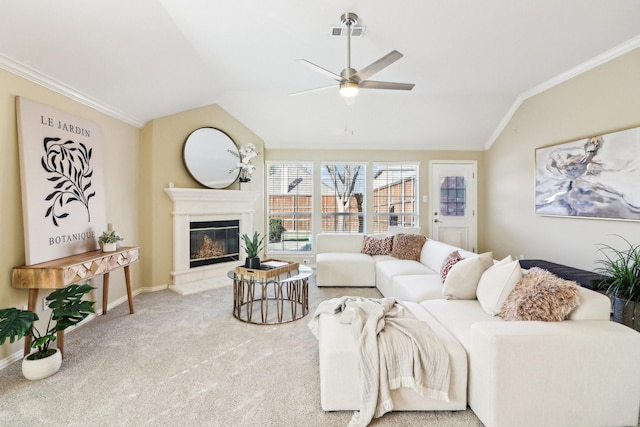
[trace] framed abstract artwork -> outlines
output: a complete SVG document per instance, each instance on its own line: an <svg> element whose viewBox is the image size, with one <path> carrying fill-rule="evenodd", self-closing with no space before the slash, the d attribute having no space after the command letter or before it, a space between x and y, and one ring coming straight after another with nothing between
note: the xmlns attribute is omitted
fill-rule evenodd
<svg viewBox="0 0 640 427"><path fill-rule="evenodd" d="M615 132L593 136L582 139L536 149L535 214L574 217L626 220L640 220L640 126Z"/></svg>
<svg viewBox="0 0 640 427"><path fill-rule="evenodd" d="M30 265L84 252L98 248L97 237L107 227L104 184L101 129L97 124L22 97L16 97L25 240L26 264Z"/></svg>

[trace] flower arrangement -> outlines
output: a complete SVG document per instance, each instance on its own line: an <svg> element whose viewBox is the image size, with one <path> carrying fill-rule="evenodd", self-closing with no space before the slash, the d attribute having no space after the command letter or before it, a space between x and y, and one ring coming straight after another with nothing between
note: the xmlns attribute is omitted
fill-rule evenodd
<svg viewBox="0 0 640 427"><path fill-rule="evenodd" d="M247 182L251 181L251 176L255 170L255 167L252 163L252 159L259 155L254 144L250 143L239 147L238 154L234 152L229 151L238 157L239 161L236 165L230 172L239 170L240 174L239 178L240 182Z"/></svg>

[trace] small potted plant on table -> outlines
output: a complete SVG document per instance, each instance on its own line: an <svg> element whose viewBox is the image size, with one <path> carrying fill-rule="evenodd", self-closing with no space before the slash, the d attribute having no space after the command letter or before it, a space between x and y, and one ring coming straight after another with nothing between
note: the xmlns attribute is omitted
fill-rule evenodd
<svg viewBox="0 0 640 427"><path fill-rule="evenodd" d="M255 269L260 269L260 259L258 254L262 247L263 243L265 237L260 238L260 234L258 232L254 232L252 239L246 233L242 235L243 247L246 252L245 267Z"/></svg>
<svg viewBox="0 0 640 427"><path fill-rule="evenodd" d="M39 318L37 314L29 310L23 310L13 307L0 309L0 346L8 339L12 343L26 336L32 336L31 347L37 350L24 357L22 367L23 374L27 379L34 380L45 378L56 373L61 366L62 356L59 349L49 347L56 339L56 333L81 322L90 314L95 312L93 308L94 301L82 300L82 297L94 288L87 284L80 285L74 284L58 289L45 298L50 304L51 314L44 335L36 328L35 323Z"/></svg>
<svg viewBox="0 0 640 427"><path fill-rule="evenodd" d="M112 230L113 231L104 231L100 237L99 235L98 241L100 245L103 252L114 252L117 248L117 242L123 240L123 238L119 236L116 232Z"/></svg>

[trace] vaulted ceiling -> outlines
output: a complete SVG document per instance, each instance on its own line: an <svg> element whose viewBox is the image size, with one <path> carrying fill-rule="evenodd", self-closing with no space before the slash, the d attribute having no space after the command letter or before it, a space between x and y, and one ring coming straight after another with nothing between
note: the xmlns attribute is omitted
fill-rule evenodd
<svg viewBox="0 0 640 427"><path fill-rule="evenodd" d="M492 143L505 121L524 98L640 45L640 1L632 0L342 0L305 1L295 0L90 0L39 1L23 0L0 2L0 67L34 80L136 126L143 126L146 121L209 104L218 104L262 138L267 148L386 149L485 149ZM374 80L416 83L413 91L363 90L348 104L336 88L290 97L290 93L332 84L333 80L296 62L301 57L338 74L347 65L347 38L330 36L331 26L339 26L341 14L354 11L365 29L364 36L352 39L351 59L353 68L360 69L395 49L405 56L375 75Z"/></svg>

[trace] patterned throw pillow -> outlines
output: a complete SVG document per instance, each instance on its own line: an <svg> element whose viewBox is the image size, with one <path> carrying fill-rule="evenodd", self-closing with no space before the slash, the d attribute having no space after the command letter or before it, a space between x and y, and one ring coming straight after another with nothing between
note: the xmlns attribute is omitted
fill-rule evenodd
<svg viewBox="0 0 640 427"><path fill-rule="evenodd" d="M393 236L389 236L380 238L377 238L373 236L368 235L364 237L363 246L361 253L372 255L387 255L391 252L393 244Z"/></svg>
<svg viewBox="0 0 640 427"><path fill-rule="evenodd" d="M394 236L393 247L390 255L391 255L399 259L419 261L422 249L426 241L426 237L422 235L410 234L398 234Z"/></svg>
<svg viewBox="0 0 640 427"><path fill-rule="evenodd" d="M442 283L444 284L447 276L452 267L457 263L462 260L462 257L457 250L452 252L451 252L443 262L440 269L440 274Z"/></svg>

